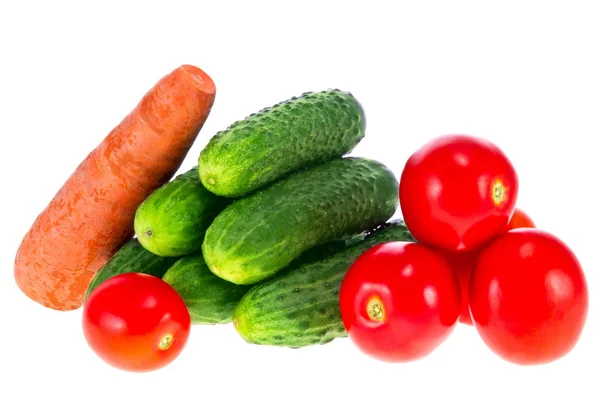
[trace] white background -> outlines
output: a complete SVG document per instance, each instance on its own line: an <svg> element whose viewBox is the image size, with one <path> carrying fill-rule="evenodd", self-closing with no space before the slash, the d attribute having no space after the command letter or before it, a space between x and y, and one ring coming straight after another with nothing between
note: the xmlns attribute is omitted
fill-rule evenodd
<svg viewBox="0 0 600 400"><path fill-rule="evenodd" d="M250 1L244 5L224 1L144 3L106 2L85 3L5 1L0 7L0 159L2 175L0 247L0 399L144 399L203 398L273 399L343 398L464 399L600 398L598 370L600 328L597 297L600 292L598 247L600 162L596 140L600 132L600 10L595 2L375 2L283 2L279 5ZM542 228L560 236L577 254L588 278L591 307L587 325L577 348L563 359L544 367L516 367L495 357L479 339L474 329L461 325L435 353L422 361L402 365L378 363L359 353L346 338L327 345L294 350L246 345L231 326L194 326L187 348L171 366L152 374L128 374L107 366L87 347L80 328L81 310L63 313L44 308L24 297L13 282L12 265L18 244L32 222L77 165L132 108L158 79L183 63L198 65L211 75L217 86L217 98L211 115L181 170L189 169L212 134L248 114L302 92L334 87L353 92L363 105L367 116L367 136L353 154L377 158L399 174L408 155L427 140L441 134L459 132L484 136L499 145L513 161L521 181L519 203Z"/></svg>

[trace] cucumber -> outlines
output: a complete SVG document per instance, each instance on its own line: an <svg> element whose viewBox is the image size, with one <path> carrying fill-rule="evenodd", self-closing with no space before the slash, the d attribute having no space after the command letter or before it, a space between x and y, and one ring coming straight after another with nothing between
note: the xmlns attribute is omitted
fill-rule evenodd
<svg viewBox="0 0 600 400"><path fill-rule="evenodd" d="M144 248L136 238L134 238L124 244L102 268L97 273L90 283L85 296L86 299L97 286L108 279L120 274L131 272L145 273L151 275L161 278L166 271L179 259L175 257L163 257L155 255Z"/></svg>
<svg viewBox="0 0 600 400"><path fill-rule="evenodd" d="M153 192L138 208L135 215L134 226L135 232L141 244L148 250L157 255L170 257L187 255L200 250L206 230L214 219L231 201L227 198L219 197L205 189L199 179L197 166L187 172L180 175Z"/></svg>
<svg viewBox="0 0 600 400"><path fill-rule="evenodd" d="M235 308L242 297L250 288L250 286L239 286L223 280L213 274L208 268L201 253L180 258L163 276L163 280L173 287L179 294L186 304L193 324L219 324L231 322Z"/></svg>
<svg viewBox="0 0 600 400"><path fill-rule="evenodd" d="M222 196L239 197L277 180L281 177L293 171L322 163L349 153L362 139L365 133L365 117L360 103L349 93L338 90L329 90L315 93L306 93L263 110L231 125L225 130L217 133L202 151L199 158L199 172L202 183L212 192Z"/></svg>
<svg viewBox="0 0 600 400"><path fill-rule="evenodd" d="M234 326L243 339L249 343L297 348L317 344L325 344L337 338L346 336L339 309L339 291L342 280L350 266L361 254L374 245L391 241L415 241L402 221L395 221L384 225L366 236L362 241L349 245L345 248L329 254L326 247L322 248L323 256L318 261L315 257L317 252L311 250L309 260L304 254L286 269L287 273L277 276L273 279L255 286L242 298L234 313Z"/></svg>
<svg viewBox="0 0 600 400"><path fill-rule="evenodd" d="M319 244L376 226L388 220L396 211L398 203L398 183L392 172L379 162L360 158L345 158L334 160L294 174L231 204L216 218L207 231L202 248L205 259L212 272L225 280L238 284L252 284L272 276L305 251Z"/></svg>

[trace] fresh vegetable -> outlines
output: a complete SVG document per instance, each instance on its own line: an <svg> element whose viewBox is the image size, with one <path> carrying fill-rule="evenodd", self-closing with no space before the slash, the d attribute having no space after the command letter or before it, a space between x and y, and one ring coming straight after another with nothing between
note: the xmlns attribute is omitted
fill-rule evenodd
<svg viewBox="0 0 600 400"><path fill-rule="evenodd" d="M83 311L83 329L86 340L99 357L112 366L129 371L145 372L161 368L173 361L181 352L188 340L191 324L190 317L184 302L173 288L159 278L150 275L138 273L126 273L114 277L104 282L92 293L85 303Z"/></svg>
<svg viewBox="0 0 600 400"><path fill-rule="evenodd" d="M437 137L413 153L406 163L399 181L384 164L367 158L345 157L365 136L365 117L361 104L348 92L333 90L304 94L255 113L217 133L199 155L197 166L172 179L208 117L215 99L215 86L210 77L197 67L184 64L159 81L76 169L27 232L17 252L14 269L15 281L25 294L42 305L59 310L74 310L83 304L83 334L91 349L106 363L127 371L152 371L170 364L185 348L193 324L225 324L230 322L247 343L295 348L324 344L346 335L364 353L386 362L410 362L431 354L448 338L458 321L474 326L484 342L504 360L525 365L549 363L564 356L576 345L586 322L589 304L586 279L575 255L558 237L537 229L529 216L516 207L520 179L509 159L495 144L481 138L459 134ZM399 199L405 221L386 222L397 211Z"/></svg>
<svg viewBox="0 0 600 400"><path fill-rule="evenodd" d="M207 231L202 249L206 262L213 273L222 278L236 284L252 284L274 275L305 251L319 244L376 226L388 220L394 213L397 207L397 181L393 174L382 164L372 160L357 158L345 158L331 161L308 170L299 172L237 201L226 208L214 221Z"/></svg>
<svg viewBox="0 0 600 400"><path fill-rule="evenodd" d="M516 208L505 230L508 231L519 228L535 228L536 226L531 217L522 210L518 208Z"/></svg>
<svg viewBox="0 0 600 400"><path fill-rule="evenodd" d="M71 310L80 307L89 284L96 273L124 243L132 237L134 214L137 208L152 191L170 179L180 166L210 112L215 96L215 85L209 76L196 66L184 65L163 78L147 93L136 107L75 170L26 234L17 252L14 268L15 280L21 290L32 299L45 306L60 310Z"/></svg>
<svg viewBox="0 0 600 400"><path fill-rule="evenodd" d="M481 247L474 250L463 252L451 252L438 250L447 260L458 277L461 285L462 301L461 310L459 318L459 322L469 325L473 325L470 313L469 302L469 286L471 274L477 263L477 259L481 251ZM530 217L521 210L517 208L514 213L505 231L516 229L522 227L536 227Z"/></svg>
<svg viewBox="0 0 600 400"><path fill-rule="evenodd" d="M470 313L469 302L469 289L470 277L473 270L475 268L480 251L479 249L463 252L453 252L443 251L438 249L437 252L445 257L458 279L461 287L461 307L459 317L459 322L469 325L473 325Z"/></svg>
<svg viewBox="0 0 600 400"><path fill-rule="evenodd" d="M218 324L231 322L235 308L242 297L250 288L250 286L239 286L223 280L212 273L206 264L201 253L184 257L175 263L164 275L163 280L176 290L185 302L194 324Z"/></svg>
<svg viewBox="0 0 600 400"><path fill-rule="evenodd" d="M588 292L586 280L578 260L571 250L557 237L541 230L532 228L522 228L508 232L497 239L482 251L471 278L469 298L473 320L478 332L486 344L498 355L508 361L518 364L527 365L548 363L566 355L577 343L586 321L588 309Z"/></svg>
<svg viewBox="0 0 600 400"><path fill-rule="evenodd" d="M202 182L209 190L221 196L238 197L246 194L277 180L288 173L303 168L316 165L339 157L350 152L365 135L365 118L361 105L351 94L337 90L328 90L317 93L306 93L300 97L290 99L235 123L213 137L199 157L199 171Z"/></svg>
<svg viewBox="0 0 600 400"><path fill-rule="evenodd" d="M346 336L339 310L339 290L342 279L353 261L368 248L380 243L396 240L413 240L403 222L396 221L387 224L365 235L357 236L345 243L339 241L314 248L304 254L273 279L255 286L244 296L235 310L234 325L243 339L250 343L265 345L283 346L296 348L310 345L327 343L336 338Z"/></svg>
<svg viewBox="0 0 600 400"><path fill-rule="evenodd" d="M497 146L483 139L465 135L445 135L432 140L419 149L410 157L405 166L400 179L400 201L402 212L408 227L419 242L450 251L463 251L475 249L504 231L514 211L518 192L518 177L509 159Z"/></svg>
<svg viewBox="0 0 600 400"><path fill-rule="evenodd" d="M141 243L144 247L153 253L162 256L181 256L190 254L200 249L207 229L214 219L231 201L225 198L216 196L205 188L199 180L197 166L154 191L140 206L136 211L134 224L135 232Z"/></svg>
<svg viewBox="0 0 600 400"><path fill-rule="evenodd" d="M340 291L340 305L343 322L350 338L363 352L377 359L392 362L411 361L419 359L431 353L448 337L457 322L461 303L461 293L458 279L445 259L433 250L421 244L399 241L380 244L366 251L353 263L343 280Z"/></svg>
<svg viewBox="0 0 600 400"><path fill-rule="evenodd" d="M93 290L94 290L103 282L117 275L129 272L135 272L147 274L161 278L164 274L179 258L173 257L160 257L148 251L134 238L121 247L109 261L100 269L91 282L86 293L85 298L87 299Z"/></svg>

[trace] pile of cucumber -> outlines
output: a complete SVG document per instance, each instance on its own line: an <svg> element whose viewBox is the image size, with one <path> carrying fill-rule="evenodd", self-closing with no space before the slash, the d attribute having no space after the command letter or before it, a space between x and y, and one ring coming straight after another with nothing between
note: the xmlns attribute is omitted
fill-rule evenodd
<svg viewBox="0 0 600 400"><path fill-rule="evenodd" d="M379 161L347 156L365 135L365 116L360 103L349 93L337 90L329 90L316 93L307 93L256 113L216 134L200 154L198 165L155 191L137 210L134 225L136 237L124 245L98 273L89 287L87 295L108 278L127 272L140 272L160 277L174 288L186 303L194 324L233 323L240 335L249 343L293 347L321 344L346 335L339 311L339 288L345 273L358 256L374 245L385 242L414 240L402 221L388 222L398 208L398 183L393 173Z"/></svg>

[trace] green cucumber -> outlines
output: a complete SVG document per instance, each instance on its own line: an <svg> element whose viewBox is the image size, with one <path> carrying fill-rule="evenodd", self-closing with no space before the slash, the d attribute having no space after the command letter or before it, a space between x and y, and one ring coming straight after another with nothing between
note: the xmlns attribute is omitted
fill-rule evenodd
<svg viewBox="0 0 600 400"><path fill-rule="evenodd" d="M199 179L197 166L187 172L180 175L153 192L138 208L135 215L134 228L141 244L148 250L157 255L170 257L187 255L200 250L206 230L215 218L231 201L227 198L219 197L204 188Z"/></svg>
<svg viewBox="0 0 600 400"><path fill-rule="evenodd" d="M90 283L85 296L86 300L90 293L103 282L117 275L130 272L135 272L149 274L161 278L166 271L179 259L175 257L163 257L155 255L144 248L136 238L134 238L124 244L102 268L97 273Z"/></svg>
<svg viewBox="0 0 600 400"><path fill-rule="evenodd" d="M243 339L249 343L297 348L317 344L325 344L337 338L346 336L339 309L339 290L344 276L351 265L361 254L373 246L382 243L392 241L415 241L402 221L397 221L387 224L372 232L362 240L334 253L327 253L327 247L323 248L323 258L316 260L312 251L308 260L303 256L296 260L286 269L287 273L279 275L273 279L255 286L239 302L234 314L234 326Z"/></svg>
<svg viewBox="0 0 600 400"><path fill-rule="evenodd" d="M365 133L365 117L360 103L349 93L338 90L329 90L315 93L306 93L263 110L231 125L227 129L216 134L202 151L199 158L199 172L202 183L212 192L222 196L239 197L277 180L288 173L303 168L316 165L349 153L362 139Z"/></svg>
<svg viewBox="0 0 600 400"><path fill-rule="evenodd" d="M207 231L202 248L205 259L211 271L221 278L237 284L252 284L272 276L308 249L328 241L368 229L387 221L396 211L398 203L398 183L392 172L380 162L361 158L342 158L294 174L231 204L216 218Z"/></svg>
<svg viewBox="0 0 600 400"><path fill-rule="evenodd" d="M180 258L163 276L163 280L173 287L184 300L194 324L219 324L231 322L235 308L242 297L250 288L250 286L239 286L223 280L212 273L207 266L201 253Z"/></svg>

